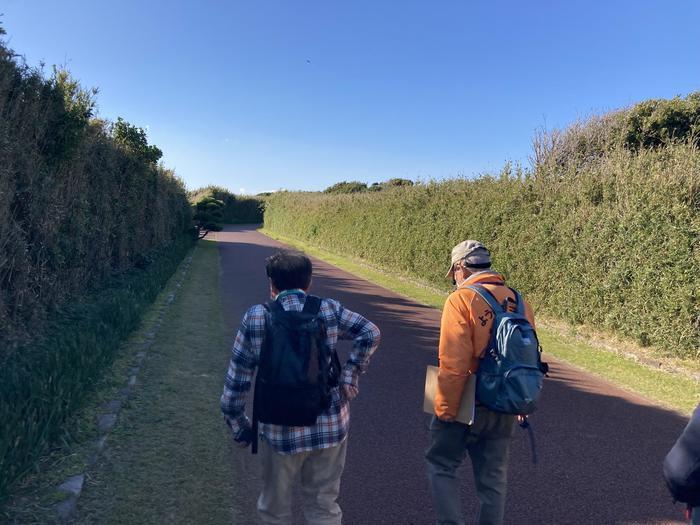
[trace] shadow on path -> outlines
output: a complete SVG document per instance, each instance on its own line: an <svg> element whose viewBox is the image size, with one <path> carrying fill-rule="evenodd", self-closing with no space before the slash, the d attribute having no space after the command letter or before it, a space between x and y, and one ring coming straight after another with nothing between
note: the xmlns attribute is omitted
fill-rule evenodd
<svg viewBox="0 0 700 525"><path fill-rule="evenodd" d="M539 463L533 466L526 433L518 429L512 444L506 524L639 524L681 523L682 507L673 505L661 475L661 461L688 420L673 412L659 408L606 382L554 361L551 376L546 382L540 411L531 418L538 444ZM379 524L434 524L432 505L428 493L423 456L428 438L428 416L422 412L423 384L426 365L436 364L440 311L416 303L314 258L312 293L333 298L376 323L382 331L382 344L360 383L360 395L353 403L349 448L340 501L344 511L344 522L350 525ZM268 296L264 259L282 245L247 226L235 226L218 233L222 273L223 298L231 343L243 313L250 305L266 301ZM476 514L476 502L468 462L462 470L464 507L467 518ZM253 460L248 452L235 451L240 467L250 471ZM250 501L250 512L254 512L254 501Z"/></svg>

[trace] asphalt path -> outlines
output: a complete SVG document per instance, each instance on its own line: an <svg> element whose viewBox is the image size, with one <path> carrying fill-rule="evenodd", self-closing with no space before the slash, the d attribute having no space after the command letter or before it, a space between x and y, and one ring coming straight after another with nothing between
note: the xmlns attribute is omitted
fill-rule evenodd
<svg viewBox="0 0 700 525"><path fill-rule="evenodd" d="M538 463L533 465L526 431L517 430L511 449L506 524L645 524L682 523L682 506L674 505L662 481L661 462L687 421L684 417L547 356L551 368L538 412L531 418L537 441ZM435 523L423 458L428 439L428 416L422 412L425 366L437 363L440 312L387 290L313 257L314 271L311 293L339 300L345 307L360 313L378 325L382 333L382 343L360 381L360 394L352 404L347 463L342 482L340 502L346 525L385 524L394 525ZM224 308L231 340L247 307L269 300L263 259L284 245L257 232L253 226L234 226L216 234L220 249ZM234 467L241 475L241 483L232 499L238 507L237 516L249 516L254 524L255 494L259 486L256 460L248 451L232 450ZM461 470L463 502L467 522L476 515L476 500L468 459ZM341 360L348 346L340 346Z"/></svg>

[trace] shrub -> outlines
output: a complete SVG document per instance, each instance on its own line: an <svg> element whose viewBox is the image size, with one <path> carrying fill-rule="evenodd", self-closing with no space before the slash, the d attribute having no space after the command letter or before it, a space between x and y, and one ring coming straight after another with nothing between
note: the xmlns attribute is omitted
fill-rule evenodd
<svg viewBox="0 0 700 525"><path fill-rule="evenodd" d="M222 218L222 222L226 224L257 224L262 223L264 201L261 196L246 196L236 195L225 189L217 186L209 186L189 192L189 198L191 203L195 203L204 198L211 198L223 202Z"/></svg>
<svg viewBox="0 0 700 525"><path fill-rule="evenodd" d="M0 240L0 338L19 344L40 331L48 315L67 301L76 300L114 273L127 270L146 254L171 242L190 226L191 216L183 184L171 172L155 164L160 150L148 144L144 132L120 119L112 126L93 117L95 90L85 90L64 71L56 69L50 79L44 79L40 72L16 61L14 54L0 43Z"/></svg>
<svg viewBox="0 0 700 525"><path fill-rule="evenodd" d="M349 182L343 181L335 184L325 189L323 193L334 194L343 194L363 192L368 190L367 184L361 182L355 181Z"/></svg>
<svg viewBox="0 0 700 525"><path fill-rule="evenodd" d="M220 231L224 228L222 227L224 203L220 200L205 196L198 200L194 205L194 213L193 217L198 233L198 239L204 238L210 231Z"/></svg>
<svg viewBox="0 0 700 525"><path fill-rule="evenodd" d="M130 124L120 117L111 126L111 132L115 142L127 151L148 164L156 164L162 156L162 151L154 145L149 145L147 139L144 129Z"/></svg>
<svg viewBox="0 0 700 525"><path fill-rule="evenodd" d="M573 323L585 323L611 330L674 355L697 357L700 347L700 292L697 287L700 265L700 153L694 144L673 144L663 149L632 152L621 146L611 147L604 155L588 158L586 162L546 162L529 172L507 166L501 174L469 180L453 180L397 188L393 191L346 194L306 193L278 193L269 198L265 214L265 228L334 252L341 246L344 254L362 258L382 268L412 276L447 291L450 285L444 279L452 246L467 238L481 239L493 252L495 267L530 298L538 311Z"/></svg>
<svg viewBox="0 0 700 525"><path fill-rule="evenodd" d="M0 422L0 501L10 485L31 468L34 461L64 431L64 425L99 376L102 367L110 362L120 340L134 327L141 313L176 267L190 244L184 232L191 226L191 216L184 186L171 172L157 165L161 150L148 144L144 131L119 119L113 126L94 117L96 90L85 90L65 71L55 68L50 79L16 59L16 55L0 41Z"/></svg>
<svg viewBox="0 0 700 525"><path fill-rule="evenodd" d="M653 148L666 145L672 142L683 142L690 141L696 145L700 146L700 92L695 92L684 98L678 97L671 99L658 99L645 101L634 106L628 111L622 127L623 139L626 146L631 149L636 150L643 148Z"/></svg>

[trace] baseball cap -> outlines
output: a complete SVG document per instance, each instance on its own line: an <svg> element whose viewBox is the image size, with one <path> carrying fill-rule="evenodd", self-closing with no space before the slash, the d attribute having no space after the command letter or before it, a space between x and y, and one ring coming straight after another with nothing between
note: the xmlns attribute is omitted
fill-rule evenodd
<svg viewBox="0 0 700 525"><path fill-rule="evenodd" d="M466 240L453 247L451 254L451 265L445 277L452 277L454 264L460 261L464 260L467 266L483 266L488 267L491 263L490 253L481 242L474 240Z"/></svg>

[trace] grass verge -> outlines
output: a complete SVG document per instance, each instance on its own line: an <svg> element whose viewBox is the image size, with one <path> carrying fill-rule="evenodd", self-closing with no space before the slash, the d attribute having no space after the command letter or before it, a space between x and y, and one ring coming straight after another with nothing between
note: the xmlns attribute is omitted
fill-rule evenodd
<svg viewBox="0 0 700 525"><path fill-rule="evenodd" d="M232 523L231 495L234 480L227 432L219 411L218 404L228 357L220 300L218 251L215 242L200 241L188 275L144 363L133 395L120 414L119 419L108 439L105 453L95 466L89 470L84 492L79 502L77 523Z"/></svg>
<svg viewBox="0 0 700 525"><path fill-rule="evenodd" d="M539 324L538 331L545 352L559 359L609 381L624 389L638 394L658 404L686 415L690 414L700 400L700 382L694 376L699 369L696 363L681 363L679 359L674 362L675 373L643 364L618 352L596 345L573 334L562 333L561 327L545 321ZM293 246L353 274L426 305L441 309L447 295L436 289L383 271L361 261L324 250L298 240L281 236L265 228L260 228L260 232L286 244Z"/></svg>
<svg viewBox="0 0 700 525"><path fill-rule="evenodd" d="M237 510L232 497L234 478L230 453L230 440L219 411L218 404L229 354L222 316L219 286L219 263L216 242L200 241L194 253L189 272L182 282L174 303L164 312L165 299L175 290L180 276L179 269L167 284L137 330L124 343L113 366L106 372L89 401L76 417L71 440L45 457L36 473L26 479L0 517L0 523L51 523L55 521L54 505L67 497L55 488L69 476L86 472L86 479L78 505L76 523L233 523ZM163 315L163 322L141 366L133 392L119 413L117 423L107 438L106 446L96 463L87 468L98 434L95 422L103 407L125 386L136 356L151 333L154 322Z"/></svg>

